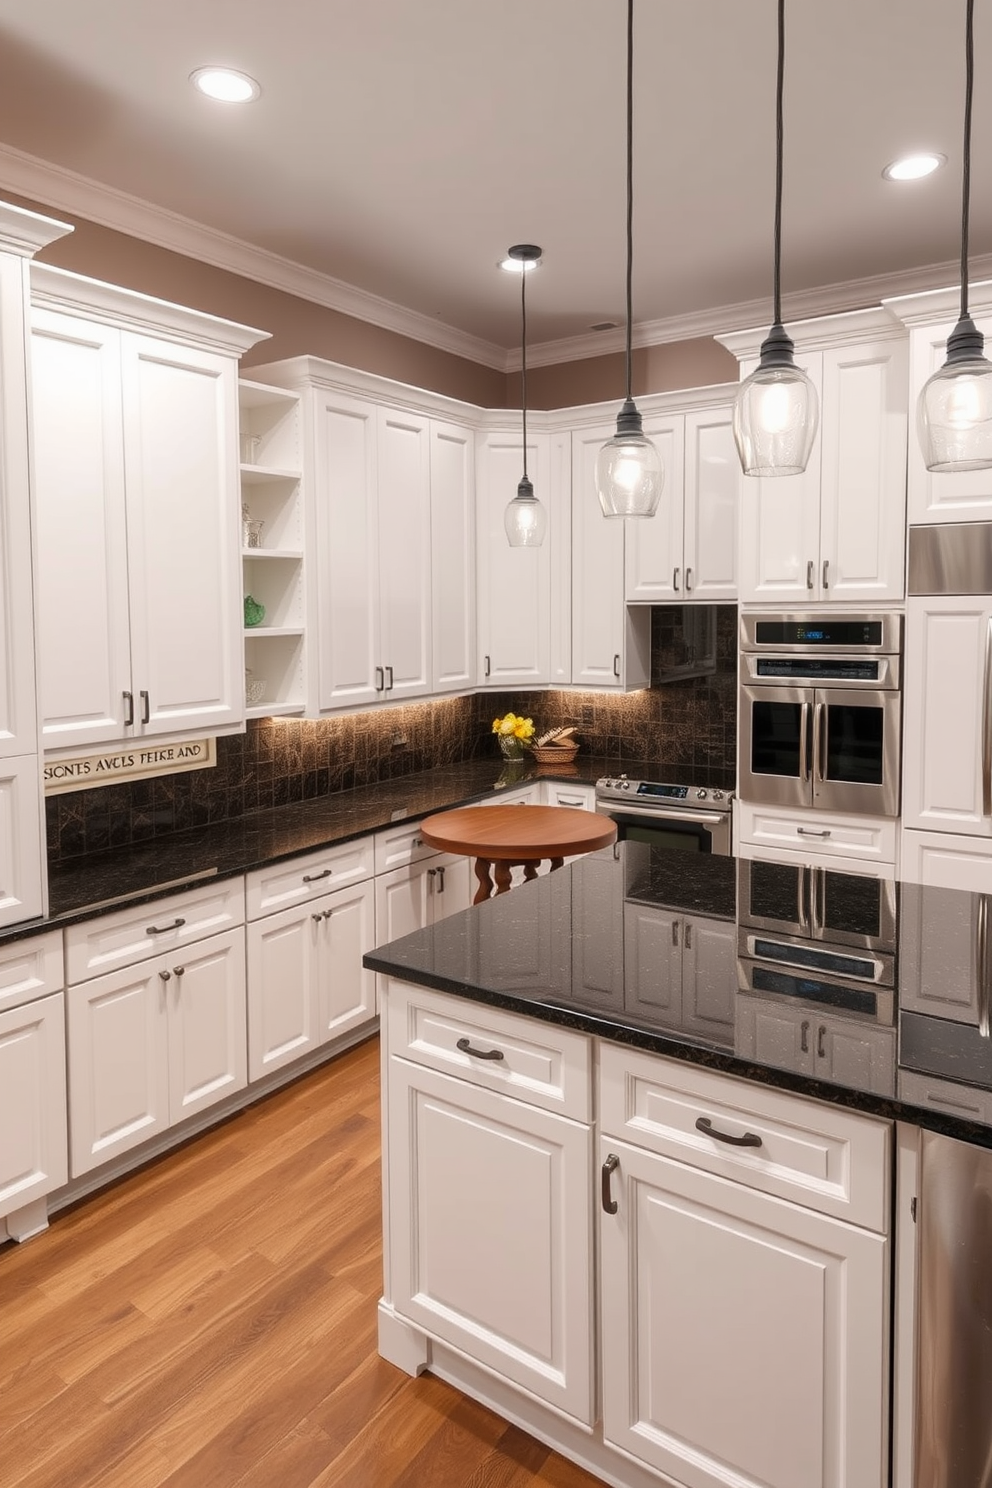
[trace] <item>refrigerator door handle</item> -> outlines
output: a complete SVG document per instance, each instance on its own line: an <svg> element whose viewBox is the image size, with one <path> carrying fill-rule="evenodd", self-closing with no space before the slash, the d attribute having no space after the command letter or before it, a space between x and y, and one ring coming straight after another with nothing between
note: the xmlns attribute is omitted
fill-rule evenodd
<svg viewBox="0 0 992 1488"><path fill-rule="evenodd" d="M984 674L982 728L982 781L983 815L992 816L992 714L990 710L992 706L992 615L987 622Z"/></svg>

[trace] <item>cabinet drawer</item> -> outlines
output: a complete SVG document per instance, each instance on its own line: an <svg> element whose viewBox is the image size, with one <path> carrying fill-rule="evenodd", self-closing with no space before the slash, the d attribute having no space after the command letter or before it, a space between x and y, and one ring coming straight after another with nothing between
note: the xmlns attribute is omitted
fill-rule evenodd
<svg viewBox="0 0 992 1488"><path fill-rule="evenodd" d="M196 940L245 923L244 880L239 877L188 892L112 913L68 928L65 933L67 984L72 985Z"/></svg>
<svg viewBox="0 0 992 1488"><path fill-rule="evenodd" d="M595 788L585 784L566 785L547 781L542 783L542 795L545 804L591 811L595 809Z"/></svg>
<svg viewBox="0 0 992 1488"><path fill-rule="evenodd" d="M579 1120L591 1119L590 1040L584 1035L389 979L386 983L386 1022L389 1053L506 1094L519 1100ZM471 1050L502 1056L485 1059ZM470 1044L468 1050L457 1047L462 1040Z"/></svg>
<svg viewBox="0 0 992 1488"><path fill-rule="evenodd" d="M355 840L330 846L317 852L299 856L268 868L255 870L246 876L246 917L251 920L371 877L373 870L372 838L367 836Z"/></svg>
<svg viewBox="0 0 992 1488"><path fill-rule="evenodd" d="M739 816L741 841L776 849L787 848L813 855L825 854L893 865L896 857L897 823L894 819L834 815L823 812L751 805L741 802Z"/></svg>
<svg viewBox="0 0 992 1488"><path fill-rule="evenodd" d="M434 854L437 850L425 844L421 838L419 822L407 823L378 832L374 840L374 871L376 875L419 861Z"/></svg>
<svg viewBox="0 0 992 1488"><path fill-rule="evenodd" d="M992 1124L992 1092L963 1085L926 1074L908 1070L899 1070L897 1092L899 1099L924 1110L934 1110L985 1125Z"/></svg>
<svg viewBox="0 0 992 1488"><path fill-rule="evenodd" d="M601 1124L606 1134L826 1214L884 1233L888 1225L890 1123L805 1099L702 1068L639 1053L606 1043L601 1045ZM726 1144L697 1127L699 1121L710 1122L715 1130L737 1138L749 1134L760 1137L760 1145L738 1146Z"/></svg>
<svg viewBox="0 0 992 1488"><path fill-rule="evenodd" d="M53 931L32 938L19 940L0 947L0 1012L21 1005L62 989L64 982L62 931Z"/></svg>

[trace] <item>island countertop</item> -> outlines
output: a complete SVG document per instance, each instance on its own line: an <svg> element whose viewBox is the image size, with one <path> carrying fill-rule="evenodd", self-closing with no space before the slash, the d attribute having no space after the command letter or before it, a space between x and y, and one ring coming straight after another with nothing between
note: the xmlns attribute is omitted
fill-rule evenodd
<svg viewBox="0 0 992 1488"><path fill-rule="evenodd" d="M365 955L365 965L384 975L870 1113L992 1146L992 1040L988 1037L989 975L975 951L982 896L839 873L829 875L832 931L816 936L770 931L755 889L754 865L745 859L661 851L627 840ZM794 865L774 864L758 869L765 887L776 872L795 873ZM863 933L877 918L882 922L878 937Z"/></svg>

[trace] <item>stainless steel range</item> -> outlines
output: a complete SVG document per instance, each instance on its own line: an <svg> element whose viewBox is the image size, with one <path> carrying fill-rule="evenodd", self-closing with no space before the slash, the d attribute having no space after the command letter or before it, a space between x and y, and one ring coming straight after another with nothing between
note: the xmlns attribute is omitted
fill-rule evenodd
<svg viewBox="0 0 992 1488"><path fill-rule="evenodd" d="M667 849L726 855L731 854L733 792L716 787L698 785L689 781L669 782L628 778L626 774L601 777L596 784L596 810L610 817L617 825L618 840L632 840Z"/></svg>

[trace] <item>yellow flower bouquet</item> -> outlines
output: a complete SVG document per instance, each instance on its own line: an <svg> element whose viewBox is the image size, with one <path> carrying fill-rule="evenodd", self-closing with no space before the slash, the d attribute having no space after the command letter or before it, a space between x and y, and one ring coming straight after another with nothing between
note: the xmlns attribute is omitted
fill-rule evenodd
<svg viewBox="0 0 992 1488"><path fill-rule="evenodd" d="M501 750L504 756L509 759L522 758L526 750L531 747L531 741L535 732L533 721L510 712L503 717L494 719L492 730L498 737Z"/></svg>

